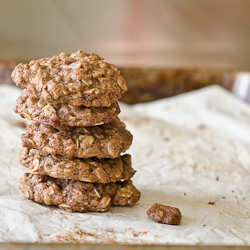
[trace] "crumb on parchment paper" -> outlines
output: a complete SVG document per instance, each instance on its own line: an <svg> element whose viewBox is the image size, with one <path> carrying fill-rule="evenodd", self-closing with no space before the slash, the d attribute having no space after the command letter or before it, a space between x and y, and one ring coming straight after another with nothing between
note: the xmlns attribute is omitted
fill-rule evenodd
<svg viewBox="0 0 250 250"><path fill-rule="evenodd" d="M150 209L147 212L148 217L154 221L158 223L160 223L172 225L179 225L182 217L180 210L177 208L157 203L154 203Z"/></svg>

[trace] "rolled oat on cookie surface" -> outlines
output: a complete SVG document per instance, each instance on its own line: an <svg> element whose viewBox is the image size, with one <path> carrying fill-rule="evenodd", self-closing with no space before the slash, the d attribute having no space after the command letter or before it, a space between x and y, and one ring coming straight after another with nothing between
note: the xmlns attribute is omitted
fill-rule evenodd
<svg viewBox="0 0 250 250"><path fill-rule="evenodd" d="M119 70L113 65L107 62L102 58L96 54L92 53L87 53L80 50L75 53L61 53L60 55L49 58L42 58L25 64L21 63L17 65L12 73L12 78L18 87L25 88L30 94L51 104L65 103L76 106L99 107L109 107L113 103L117 102L118 100L127 89L125 80L121 75Z"/></svg>
<svg viewBox="0 0 250 250"><path fill-rule="evenodd" d="M24 147L21 151L20 158L20 163L24 166L28 168L33 172L43 175L47 175L55 178L79 180L82 181L96 183L106 183L115 182L123 180L130 180L136 171L131 167L131 156L128 154L122 156L114 159L101 159L93 158L85 159L75 158L69 159L59 155L55 155L45 154L35 149L29 149Z"/></svg>
<svg viewBox="0 0 250 250"><path fill-rule="evenodd" d="M120 109L118 103L114 103L109 107L96 107L74 106L65 103L63 104L51 104L47 103L43 100L36 97L30 95L27 90L23 90L20 97L18 97L15 107L15 112L19 114L21 117L41 123L50 125L55 127L72 126L95 126L105 124L110 122L116 118L120 112Z"/></svg>
<svg viewBox="0 0 250 250"><path fill-rule="evenodd" d="M118 182L105 184L88 183L86 182L71 180L56 179L51 177L37 174L30 174L26 173L21 178L19 188L24 194L26 199L28 199L47 205L55 205L62 209L72 212L77 212L96 211L103 212L108 210L111 205L118 206L132 206L140 199L140 192L136 189L131 181Z"/></svg>

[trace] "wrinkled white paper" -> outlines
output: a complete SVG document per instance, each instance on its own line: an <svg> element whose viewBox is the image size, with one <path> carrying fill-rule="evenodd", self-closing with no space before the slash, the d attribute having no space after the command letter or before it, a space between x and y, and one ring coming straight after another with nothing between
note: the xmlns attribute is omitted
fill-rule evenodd
<svg viewBox="0 0 250 250"><path fill-rule="evenodd" d="M121 105L122 111L120 116L126 123L128 128L134 135L133 143L129 151L133 157L133 166L137 171L133 179L134 183L142 193L141 200L133 207L115 207L105 213L70 213L54 208L47 207L24 199L22 194L18 189L19 178L26 169L20 166L18 159L21 146L20 136L23 132L22 128L16 126L16 121L21 120L13 111L14 103L20 92L17 88L3 84L0 88L0 178L1 182L0 191L0 242L69 242L112 243L197 244L238 244L243 245L250 244L250 106L236 99L230 94L221 88L214 86L179 96L145 104L141 104L133 106ZM181 211L183 216L180 226L174 226L158 224L148 219L146 215L147 209L156 202L178 207Z"/></svg>

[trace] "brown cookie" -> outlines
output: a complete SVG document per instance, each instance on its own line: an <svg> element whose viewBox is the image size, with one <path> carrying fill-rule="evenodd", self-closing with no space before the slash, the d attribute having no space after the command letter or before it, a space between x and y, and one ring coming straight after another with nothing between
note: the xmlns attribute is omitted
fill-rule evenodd
<svg viewBox="0 0 250 250"><path fill-rule="evenodd" d="M51 126L41 124L34 122L27 126L25 132L22 136L23 147L34 148L39 150L45 153L55 155L59 154L69 158L73 157L80 158L88 158L92 157L103 158L117 158L120 154L128 149L132 142L132 136L128 130L126 130L125 124L117 118L110 123L99 126L89 127L71 127L55 128Z"/></svg>
<svg viewBox="0 0 250 250"><path fill-rule="evenodd" d="M80 50L73 54L63 53L57 56L35 60L33 60L27 64L22 63L16 66L12 74L12 78L16 85L22 88L26 88L30 94L49 103L57 104L62 103L67 103L75 106L79 106L83 105L89 107L109 107L113 103L117 102L120 97L127 89L125 79L120 75L120 71L113 65L108 63L101 57L93 53L86 53Z"/></svg>
<svg viewBox="0 0 250 250"><path fill-rule="evenodd" d="M26 198L46 205L54 205L71 212L101 211L106 211L111 205L120 206L132 206L140 199L140 192L133 186L132 181L128 181L104 184L95 184L72 180L63 180L37 174L30 174L26 173L21 177L19 189L24 193Z"/></svg>
<svg viewBox="0 0 250 250"><path fill-rule="evenodd" d="M46 175L50 176L54 178L78 180L87 182L104 183L115 182L123 180L127 180L131 179L135 172L131 166L131 156L128 154L122 156L114 159L95 159L97 158L83 159L75 158L69 159L62 156L45 154L35 149L29 149L24 147L21 151L20 156L20 163L24 166L28 168L33 172L38 173L42 175Z"/></svg>
<svg viewBox="0 0 250 250"><path fill-rule="evenodd" d="M49 104L44 101L33 96L30 96L26 89L24 90L21 95L16 101L15 112L19 114L21 117L41 123L50 125L55 127L70 126L94 126L103 124L108 123L115 119L120 112L120 109L118 103L114 103L109 107L93 107L91 108L83 106L74 106L67 104Z"/></svg>

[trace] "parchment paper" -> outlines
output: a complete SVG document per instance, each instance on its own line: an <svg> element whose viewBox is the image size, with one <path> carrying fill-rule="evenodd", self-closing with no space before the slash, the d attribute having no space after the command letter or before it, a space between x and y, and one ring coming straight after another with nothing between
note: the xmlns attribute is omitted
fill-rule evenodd
<svg viewBox="0 0 250 250"><path fill-rule="evenodd" d="M133 145L129 151L133 157L133 165L137 172L133 179L135 184L142 193L141 199L137 205L131 208L116 207L105 213L70 213L54 208L46 207L24 199L22 194L18 189L18 178L27 170L20 166L18 159L21 143L20 136L24 129L17 126L16 122L21 120L13 111L14 103L20 92L14 87L2 85L0 89L0 192L0 242L66 242L119 243L192 244L238 244L243 245L250 244L250 106L241 102L219 87L214 86L179 96L150 103L133 106L122 105L121 117L127 124L134 136ZM183 218L180 226L173 226L158 224L148 219L145 211L155 202L157 202L177 207L181 210Z"/></svg>

